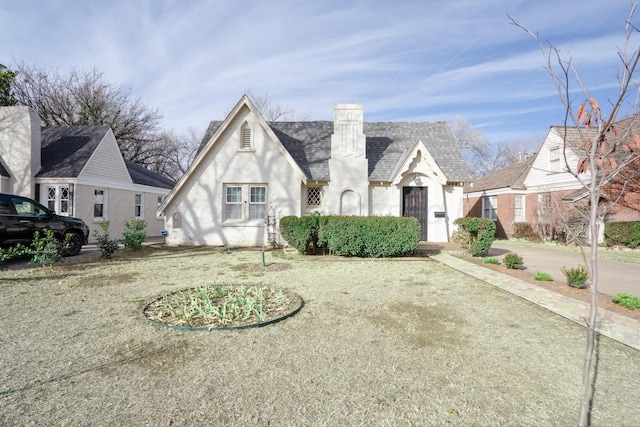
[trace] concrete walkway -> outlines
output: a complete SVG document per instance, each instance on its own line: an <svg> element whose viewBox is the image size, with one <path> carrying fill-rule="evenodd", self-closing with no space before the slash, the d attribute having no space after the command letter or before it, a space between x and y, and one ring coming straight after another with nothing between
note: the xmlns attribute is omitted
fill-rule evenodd
<svg viewBox="0 0 640 427"><path fill-rule="evenodd" d="M500 288L586 327L586 320L589 314L589 307L587 303L571 298L484 267L479 266L452 255L448 251L460 250L450 245L442 248L443 250L429 256L433 259L475 278ZM640 321L603 309L599 308L596 330L601 334L640 351ZM431 246L426 244L425 248Z"/></svg>

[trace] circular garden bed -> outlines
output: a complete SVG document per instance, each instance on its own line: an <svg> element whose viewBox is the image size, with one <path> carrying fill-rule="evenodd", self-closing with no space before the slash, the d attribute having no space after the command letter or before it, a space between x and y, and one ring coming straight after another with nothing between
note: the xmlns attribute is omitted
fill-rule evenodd
<svg viewBox="0 0 640 427"><path fill-rule="evenodd" d="M153 324L174 329L194 331L240 329L265 326L287 318L297 313L303 307L303 300L296 294L285 290L262 286L230 285L205 285L171 293L156 299L145 306L144 311L145 318Z"/></svg>

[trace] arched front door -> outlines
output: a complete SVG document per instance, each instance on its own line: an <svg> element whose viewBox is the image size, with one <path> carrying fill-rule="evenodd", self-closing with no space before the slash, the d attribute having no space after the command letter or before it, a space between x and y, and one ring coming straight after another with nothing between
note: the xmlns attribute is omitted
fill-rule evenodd
<svg viewBox="0 0 640 427"><path fill-rule="evenodd" d="M408 216L417 218L421 226L421 240L426 241L428 238L427 228L428 220L428 202L427 204L428 187L403 187L403 216Z"/></svg>

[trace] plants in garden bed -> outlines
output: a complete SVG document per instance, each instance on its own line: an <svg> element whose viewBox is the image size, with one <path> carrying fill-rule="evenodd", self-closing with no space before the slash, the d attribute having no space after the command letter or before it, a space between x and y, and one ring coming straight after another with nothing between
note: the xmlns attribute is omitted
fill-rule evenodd
<svg viewBox="0 0 640 427"><path fill-rule="evenodd" d="M94 237L96 240L101 253L101 256L107 258L111 258L114 253L119 249L119 241L116 239L111 239L109 233L109 221L103 221L100 225L102 232L94 231Z"/></svg>
<svg viewBox="0 0 640 427"><path fill-rule="evenodd" d="M128 221L125 221L125 231L123 235L124 238L123 241L125 249L137 251L143 248L143 244L146 237L146 231L147 221L143 219L138 219L134 218Z"/></svg>
<svg viewBox="0 0 640 427"><path fill-rule="evenodd" d="M536 271L533 276L534 279L538 281L553 281L553 278L547 273L539 271Z"/></svg>
<svg viewBox="0 0 640 427"><path fill-rule="evenodd" d="M615 303L625 307L629 309L633 309L640 308L640 297L628 294L629 293L618 293L612 297L612 301Z"/></svg>
<svg viewBox="0 0 640 427"><path fill-rule="evenodd" d="M148 305L144 314L151 320L175 326L203 328L220 328L261 323L284 315L292 308L294 303L290 297L282 290L269 287L247 286L214 285L210 286L205 285L164 296Z"/></svg>
<svg viewBox="0 0 640 427"><path fill-rule="evenodd" d="M492 264L499 265L500 263L499 259L495 257L486 257L483 259L483 263L488 264Z"/></svg>
<svg viewBox="0 0 640 427"><path fill-rule="evenodd" d="M565 276L568 283L570 287L581 289L586 288L587 284L588 277L588 273L584 266L580 266L571 268L562 267L561 271Z"/></svg>
<svg viewBox="0 0 640 427"><path fill-rule="evenodd" d="M523 258L519 255L517 253L509 252L504 256L503 261L507 268L512 269L516 269L520 268L523 264Z"/></svg>

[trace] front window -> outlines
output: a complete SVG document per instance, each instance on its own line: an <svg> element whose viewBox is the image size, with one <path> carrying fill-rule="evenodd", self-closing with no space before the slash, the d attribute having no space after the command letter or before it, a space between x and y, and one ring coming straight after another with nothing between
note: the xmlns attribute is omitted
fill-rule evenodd
<svg viewBox="0 0 640 427"><path fill-rule="evenodd" d="M241 185L235 184L225 186L225 216L224 220L247 221L263 220L266 216L267 194L267 186L263 185L251 185L247 184Z"/></svg>
<svg viewBox="0 0 640 427"><path fill-rule="evenodd" d="M250 189L249 218L251 220L264 219L266 215L266 186L251 186Z"/></svg>
<svg viewBox="0 0 640 427"><path fill-rule="evenodd" d="M140 194L135 194L134 201L134 214L136 218L138 218L142 217L142 195Z"/></svg>
<svg viewBox="0 0 640 427"><path fill-rule="evenodd" d="M102 219L106 218L105 212L106 196L104 190L94 190L94 219Z"/></svg>
<svg viewBox="0 0 640 427"><path fill-rule="evenodd" d="M45 216L47 213L41 205L34 202L28 199L17 197L12 197L11 199L17 214L23 216Z"/></svg>
<svg viewBox="0 0 640 427"><path fill-rule="evenodd" d="M524 196L522 195L514 195L514 221L517 222L521 222L525 221L524 208Z"/></svg>
<svg viewBox="0 0 640 427"><path fill-rule="evenodd" d="M321 187L310 187L307 191L307 205L310 206L317 207L321 205Z"/></svg>
<svg viewBox="0 0 640 427"><path fill-rule="evenodd" d="M489 197L483 197L483 218L491 219L492 220L497 220L497 196L491 196Z"/></svg>
<svg viewBox="0 0 640 427"><path fill-rule="evenodd" d="M549 169L553 172L560 171L560 148L558 147L554 147L549 149Z"/></svg>
<svg viewBox="0 0 640 427"><path fill-rule="evenodd" d="M242 186L226 186L226 200L225 219L242 219Z"/></svg>
<svg viewBox="0 0 640 427"><path fill-rule="evenodd" d="M71 215L71 192L69 186L57 186L53 187L47 187L47 206L50 210L59 214L60 215L67 216Z"/></svg>

